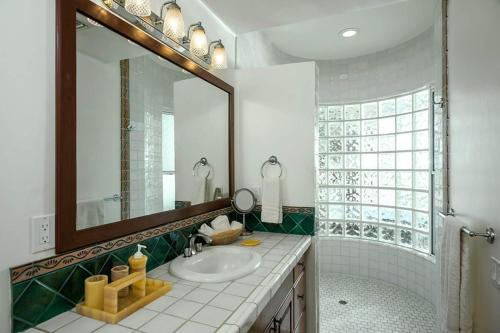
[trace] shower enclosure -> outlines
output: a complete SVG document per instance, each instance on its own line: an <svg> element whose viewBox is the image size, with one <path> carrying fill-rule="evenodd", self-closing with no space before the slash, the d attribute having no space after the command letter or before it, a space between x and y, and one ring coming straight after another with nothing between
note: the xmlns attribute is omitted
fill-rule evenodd
<svg viewBox="0 0 500 333"><path fill-rule="evenodd" d="M319 101L316 120L316 207L319 257L320 332L436 332L440 293L440 273L439 242L442 219L436 214L446 206L446 131L446 106L440 97L447 94L443 91L442 58L442 23L440 1L437 7L432 27L409 41L384 51L356 58L318 62L319 84Z"/></svg>

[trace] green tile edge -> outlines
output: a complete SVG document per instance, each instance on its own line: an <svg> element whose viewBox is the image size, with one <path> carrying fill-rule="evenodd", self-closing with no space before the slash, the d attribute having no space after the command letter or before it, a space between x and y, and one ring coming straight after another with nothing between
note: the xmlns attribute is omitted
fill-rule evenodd
<svg viewBox="0 0 500 333"><path fill-rule="evenodd" d="M32 278L11 284L12 300L12 332L17 333L34 327L40 323L71 309L83 299L83 287L85 278L94 274L110 274L111 267L120 264L126 264L128 258L135 250L136 242L127 246L98 255L89 259L72 264ZM284 207L283 224L272 224L260 222L260 206L253 212L247 215L246 219L249 230L314 236L314 207ZM182 253L187 244L187 236L204 223L211 221L213 217L164 234L140 241L148 247L145 252L149 257L147 270L149 271L173 259ZM232 220L242 221L242 216L233 212L228 212L228 217Z"/></svg>

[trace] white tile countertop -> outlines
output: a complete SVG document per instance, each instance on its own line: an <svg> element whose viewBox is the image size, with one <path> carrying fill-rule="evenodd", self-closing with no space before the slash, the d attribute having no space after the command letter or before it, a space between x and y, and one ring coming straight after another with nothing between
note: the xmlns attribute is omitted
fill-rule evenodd
<svg viewBox="0 0 500 333"><path fill-rule="evenodd" d="M234 281L219 283L197 283L179 279L169 274L169 263L161 266L148 273L148 276L172 282L174 287L170 292L129 316L115 325L108 324L78 315L74 310L63 313L25 332L32 333L48 332L67 333L173 333L242 333L247 332L261 312L279 288L284 280L311 244L311 236L291 235L261 232L256 232L249 238L262 240L261 245L251 248L261 254L263 259L261 265L254 273Z"/></svg>

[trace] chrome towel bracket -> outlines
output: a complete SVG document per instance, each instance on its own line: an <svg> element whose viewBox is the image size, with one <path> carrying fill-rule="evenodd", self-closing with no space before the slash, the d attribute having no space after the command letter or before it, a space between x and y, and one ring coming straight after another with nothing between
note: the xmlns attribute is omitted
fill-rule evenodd
<svg viewBox="0 0 500 333"><path fill-rule="evenodd" d="M494 229L490 227L487 228L484 233L479 233L471 230L466 226L461 227L461 231L471 237L484 237L488 243L493 244L496 236ZM455 216L455 210L451 208L446 213L442 212L438 213L440 217L444 218L448 216Z"/></svg>
<svg viewBox="0 0 500 333"><path fill-rule="evenodd" d="M488 243L493 244L496 236L494 229L490 227L486 229L484 233L479 233L472 231L471 231L468 227L464 226L460 230L471 237L484 237Z"/></svg>
<svg viewBox="0 0 500 333"><path fill-rule="evenodd" d="M209 169L207 174L206 177L207 179L210 175L212 170L212 166L208 163L208 161L206 157L202 157L201 159L194 164L192 171L193 176L195 176L197 173L198 168L201 166L207 166Z"/></svg>
<svg viewBox="0 0 500 333"><path fill-rule="evenodd" d="M280 169L280 172L279 177L281 178L283 171L283 169L281 163L280 163L275 155L272 155L263 163L260 170L261 176L263 179L264 177L264 169L267 164L274 165L278 165Z"/></svg>

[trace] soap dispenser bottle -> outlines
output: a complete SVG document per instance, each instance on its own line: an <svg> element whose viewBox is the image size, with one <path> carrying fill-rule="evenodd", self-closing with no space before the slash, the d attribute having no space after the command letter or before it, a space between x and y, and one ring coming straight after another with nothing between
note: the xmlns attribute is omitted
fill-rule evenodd
<svg viewBox="0 0 500 333"><path fill-rule="evenodd" d="M145 279L147 258L141 251L143 249L147 247L138 243L137 252L133 255L128 260L130 268L130 272L133 273L139 272L144 274L144 279L137 282L132 285L132 294L136 297L144 297L146 294L146 277Z"/></svg>

